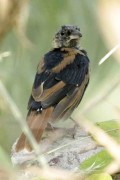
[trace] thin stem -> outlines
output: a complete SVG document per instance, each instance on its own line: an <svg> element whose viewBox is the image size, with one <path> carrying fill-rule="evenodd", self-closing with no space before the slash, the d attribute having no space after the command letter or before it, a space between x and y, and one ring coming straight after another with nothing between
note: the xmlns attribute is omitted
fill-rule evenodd
<svg viewBox="0 0 120 180"><path fill-rule="evenodd" d="M22 115L17 106L9 94L7 90L1 80L0 81L0 93L7 103L11 112L16 120L18 121L21 126L22 130L25 134L29 140L31 144L31 145L33 148L37 157L38 157L38 161L40 161L41 165L44 167L48 166L47 165L45 158L43 156L41 157L39 156L40 150L39 152L39 147L31 132L28 127L26 121L22 120L24 119Z"/></svg>
<svg viewBox="0 0 120 180"><path fill-rule="evenodd" d="M99 62L99 66L100 65L104 62L116 51L120 48L120 43L118 44L107 53Z"/></svg>

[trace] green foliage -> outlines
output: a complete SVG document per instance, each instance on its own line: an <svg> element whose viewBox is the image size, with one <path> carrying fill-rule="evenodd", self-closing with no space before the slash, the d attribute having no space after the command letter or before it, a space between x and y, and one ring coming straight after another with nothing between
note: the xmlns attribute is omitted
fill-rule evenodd
<svg viewBox="0 0 120 180"><path fill-rule="evenodd" d="M80 169L87 171L89 173L93 172L97 172L101 171L108 165L110 164L108 163L111 163L113 159L112 158L107 152L108 151L102 150L103 151L99 152L95 155L85 161L81 164Z"/></svg>
<svg viewBox="0 0 120 180"><path fill-rule="evenodd" d="M109 134L111 136L116 139L116 140L120 142L120 132L118 122L113 120L109 120L111 121L107 121L96 123L98 127L99 127Z"/></svg>
<svg viewBox="0 0 120 180"><path fill-rule="evenodd" d="M110 164L108 163L111 163L113 159L112 158L108 153L106 150L101 150L103 151L99 152L95 155L85 161L81 164L80 169L83 169L89 171L87 172L92 172L101 171L108 165ZM119 140L120 135L118 123L116 121L112 120L110 121L106 121L97 123L97 127L98 126L101 128L111 136L115 138L115 140Z"/></svg>

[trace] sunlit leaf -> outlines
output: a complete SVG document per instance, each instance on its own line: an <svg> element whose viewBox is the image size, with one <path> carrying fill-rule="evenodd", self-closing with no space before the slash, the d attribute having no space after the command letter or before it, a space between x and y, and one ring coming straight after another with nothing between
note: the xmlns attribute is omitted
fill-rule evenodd
<svg viewBox="0 0 120 180"><path fill-rule="evenodd" d="M104 150L100 152L90 158L86 160L81 164L80 169L87 171L88 173L91 172L101 171L108 165L112 162L112 157L107 153L108 152Z"/></svg>
<svg viewBox="0 0 120 180"><path fill-rule="evenodd" d="M97 123L97 127L98 126L108 133L110 135L115 138L115 139L119 141L120 139L120 134L119 125L117 121L111 120L110 121L106 121Z"/></svg>
<svg viewBox="0 0 120 180"><path fill-rule="evenodd" d="M89 172L94 171L94 172L103 170L107 165L112 162L112 158L111 157L108 153L108 152L104 150L100 152L88 159L81 164L80 168L83 169L87 170ZM116 139L119 140L120 135L118 123L116 121L112 120L110 121L106 121L97 123L97 127L98 126L101 128L110 135Z"/></svg>

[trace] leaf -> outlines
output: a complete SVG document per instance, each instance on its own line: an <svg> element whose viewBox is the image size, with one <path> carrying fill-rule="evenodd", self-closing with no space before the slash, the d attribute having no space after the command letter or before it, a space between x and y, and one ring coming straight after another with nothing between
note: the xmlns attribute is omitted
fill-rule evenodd
<svg viewBox="0 0 120 180"><path fill-rule="evenodd" d="M109 174L105 173L101 173L99 174L93 174L91 175L87 178L84 180L112 180L112 178Z"/></svg>
<svg viewBox="0 0 120 180"><path fill-rule="evenodd" d="M98 126L105 131L111 136L115 138L116 140L120 142L120 133L119 126L117 122L118 121L111 120L110 121L106 121L97 123L97 127Z"/></svg>
<svg viewBox="0 0 120 180"><path fill-rule="evenodd" d="M88 171L88 173L93 172L100 171L104 169L108 164L112 162L112 157L106 152L108 151L103 150L102 151L98 153L90 158L86 160L81 164L80 169L83 170Z"/></svg>
<svg viewBox="0 0 120 180"><path fill-rule="evenodd" d="M99 152L95 155L86 160L81 164L80 169L87 171L88 173L101 171L111 163L113 159L112 158L106 150L101 150L103 151ZM105 131L111 136L115 138L115 140L120 141L120 136L119 127L117 122L113 120L109 120L111 121L106 121L97 123L97 127L98 126Z"/></svg>

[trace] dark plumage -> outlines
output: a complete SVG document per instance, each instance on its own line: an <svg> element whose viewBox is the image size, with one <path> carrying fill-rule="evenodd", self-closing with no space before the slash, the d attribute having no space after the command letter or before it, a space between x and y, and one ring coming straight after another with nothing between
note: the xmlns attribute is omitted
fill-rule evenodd
<svg viewBox="0 0 120 180"><path fill-rule="evenodd" d="M27 116L28 124L35 138L39 142L44 131L47 126L48 122L53 122L61 119L65 119L69 118L74 109L78 106L83 96L89 81L89 60L87 54L85 50L81 50L78 48L79 42L81 36L80 29L76 26L72 26L62 26L57 32L53 40L53 49L49 52L45 54L42 62L38 66L37 71L34 82L31 95L29 100L28 107L29 111ZM25 135L22 134L17 143L16 148L16 152L26 148L30 151L32 150L30 145Z"/></svg>

